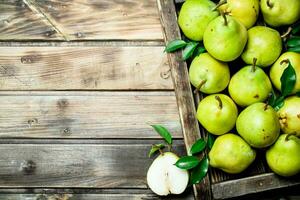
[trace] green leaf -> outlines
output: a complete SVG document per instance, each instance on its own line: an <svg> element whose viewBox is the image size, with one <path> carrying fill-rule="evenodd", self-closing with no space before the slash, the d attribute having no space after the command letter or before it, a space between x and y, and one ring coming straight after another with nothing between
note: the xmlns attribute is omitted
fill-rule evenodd
<svg viewBox="0 0 300 200"><path fill-rule="evenodd" d="M160 136L165 139L165 140L168 144L172 144L172 137L168 130L164 127L161 125L151 125Z"/></svg>
<svg viewBox="0 0 300 200"><path fill-rule="evenodd" d="M167 45L165 49L165 51L169 53L172 52L173 52L186 46L188 44L183 40L174 40L169 43Z"/></svg>
<svg viewBox="0 0 300 200"><path fill-rule="evenodd" d="M208 144L209 149L212 149L215 139L212 135L213 134L208 133L207 146Z"/></svg>
<svg viewBox="0 0 300 200"><path fill-rule="evenodd" d="M194 57L198 56L202 53L206 52L206 50L204 46L203 45L199 45L194 51L193 55Z"/></svg>
<svg viewBox="0 0 300 200"><path fill-rule="evenodd" d="M296 73L293 67L290 62L289 62L288 66L284 71L282 75L280 81L281 79L281 88L282 96L287 96L291 94L294 88L296 81Z"/></svg>
<svg viewBox="0 0 300 200"><path fill-rule="evenodd" d="M163 144L154 144L149 152L148 156L150 157L159 150L165 147L165 145Z"/></svg>
<svg viewBox="0 0 300 200"><path fill-rule="evenodd" d="M191 57L192 56L194 51L198 44L197 42L189 42L186 47L185 47L183 51L183 55L182 57L184 61Z"/></svg>
<svg viewBox="0 0 300 200"><path fill-rule="evenodd" d="M198 158L194 156L183 156L185 157L181 157L175 164L175 166L176 166L181 169L185 169L186 170L191 169L197 166L200 162Z"/></svg>
<svg viewBox="0 0 300 200"><path fill-rule="evenodd" d="M209 162L207 157L204 157L198 165L198 166L193 169L191 173L190 180L191 184L196 184L202 181L205 176L206 176L207 172L208 172Z"/></svg>
<svg viewBox="0 0 300 200"><path fill-rule="evenodd" d="M297 92L296 94L299 98L300 96L300 92Z"/></svg>
<svg viewBox="0 0 300 200"><path fill-rule="evenodd" d="M292 28L292 34L294 35L300 31L300 21L299 21L293 25Z"/></svg>
<svg viewBox="0 0 300 200"><path fill-rule="evenodd" d="M273 106L273 107L277 112L284 104L284 96L281 96L277 98Z"/></svg>
<svg viewBox="0 0 300 200"><path fill-rule="evenodd" d="M204 139L200 138L202 139L198 139L192 146L190 150L190 153L193 155L199 153L204 150L206 146L206 141L205 143Z"/></svg>
<svg viewBox="0 0 300 200"><path fill-rule="evenodd" d="M273 89L272 90L272 91L270 95L268 100L268 104L273 107L275 106L276 98L277 98L275 93Z"/></svg>
<svg viewBox="0 0 300 200"><path fill-rule="evenodd" d="M300 53L300 46L295 46L297 47L289 48L288 47L287 51L292 52Z"/></svg>
<svg viewBox="0 0 300 200"><path fill-rule="evenodd" d="M287 46L290 47L295 47L300 46L300 36L295 36L297 37L293 37L287 40Z"/></svg>

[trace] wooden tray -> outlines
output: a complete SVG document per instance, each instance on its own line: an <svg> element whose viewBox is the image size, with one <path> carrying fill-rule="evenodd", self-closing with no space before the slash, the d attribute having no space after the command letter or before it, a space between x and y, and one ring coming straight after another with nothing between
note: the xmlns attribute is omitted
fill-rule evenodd
<svg viewBox="0 0 300 200"><path fill-rule="evenodd" d="M235 197L266 191L294 186L300 186L300 178L299 176L287 179L276 175L270 171L262 159L257 159L246 171L238 175L230 175L219 170L215 169L210 169L208 174L201 184L194 187L195 196L200 199L209 199L213 197L215 199L221 199ZM169 63L171 64L171 68L180 115L184 132L184 138L187 149L199 138L206 138L206 134L204 130L201 126L199 127L197 119L195 117L195 109L201 99L201 94L198 93L193 95L188 75L188 67L186 62L181 61L181 52L168 54ZM177 23L176 8L176 3L182 3L182 0L178 0L175 2L171 0L158 0L158 4L160 11L162 24L166 43L167 43L175 39L181 39L181 34Z"/></svg>

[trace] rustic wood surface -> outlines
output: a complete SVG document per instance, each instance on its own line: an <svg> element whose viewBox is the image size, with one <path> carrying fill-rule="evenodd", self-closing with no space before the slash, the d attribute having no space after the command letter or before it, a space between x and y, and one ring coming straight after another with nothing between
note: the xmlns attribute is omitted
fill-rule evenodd
<svg viewBox="0 0 300 200"><path fill-rule="evenodd" d="M123 47L118 46L114 47L108 46L94 47L10 47L0 47L0 90L83 90L81 89L91 90L172 90L173 88L170 71L167 60L167 56L163 52L163 47L159 46L155 47L135 47L131 46Z"/></svg>
<svg viewBox="0 0 300 200"><path fill-rule="evenodd" d="M109 40L113 39L124 40L160 40L163 38L156 2L155 0L126 0L122 1L116 0L103 0L99 1L87 0L74 0L70 1L64 0L1 0L0 3L0 40L94 40Z"/></svg>
<svg viewBox="0 0 300 200"><path fill-rule="evenodd" d="M178 112L176 105L175 93L166 91L162 92L52 92L48 92L4 92L0 93L0 137L5 138L134 138L161 138L149 125L152 124L162 124L170 130L175 138L182 138L181 129Z"/></svg>
<svg viewBox="0 0 300 200"><path fill-rule="evenodd" d="M152 161L153 160L148 158L148 153L152 143L142 142L139 144L49 144L0 144L0 153L0 187L10 188L13 187L42 188L53 187L58 188L62 187L77 188L147 188L146 181L146 172ZM185 152L184 147L182 142L178 142L173 145L174 151L181 155Z"/></svg>
<svg viewBox="0 0 300 200"><path fill-rule="evenodd" d="M178 53L168 54L169 61L171 69L179 112L182 126L184 139L187 149L189 149L195 141L201 137L198 122L195 116L195 106L192 92L188 74L188 70L186 62L182 61L181 52L176 52ZM163 27L164 35L166 43L171 41L175 39L180 39L181 37L179 28L177 24L177 18L176 14L175 5L173 1L167 0L157 0L161 19L161 23ZM210 182L208 176L206 176L201 183L194 186L194 192L197 199L211 199Z"/></svg>

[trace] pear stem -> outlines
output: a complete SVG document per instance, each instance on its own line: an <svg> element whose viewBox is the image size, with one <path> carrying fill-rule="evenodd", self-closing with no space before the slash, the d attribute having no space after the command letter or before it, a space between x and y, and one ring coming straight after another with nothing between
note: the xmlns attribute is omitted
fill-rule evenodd
<svg viewBox="0 0 300 200"><path fill-rule="evenodd" d="M281 38L285 38L291 33L292 29L292 27L288 27L287 31L282 35L281 34Z"/></svg>
<svg viewBox="0 0 300 200"><path fill-rule="evenodd" d="M273 8L274 4L269 1L271 0L267 0L267 5L269 8Z"/></svg>
<svg viewBox="0 0 300 200"><path fill-rule="evenodd" d="M164 155L164 153L162 149L160 148L158 149L161 155Z"/></svg>
<svg viewBox="0 0 300 200"><path fill-rule="evenodd" d="M227 0L221 0L213 9L212 11L215 11L216 10L221 6L227 3Z"/></svg>
<svg viewBox="0 0 300 200"><path fill-rule="evenodd" d="M219 96L215 96L215 99L218 101L219 105L219 109L222 109L223 107L222 101L220 97Z"/></svg>
<svg viewBox="0 0 300 200"><path fill-rule="evenodd" d="M257 58L253 58L253 62L251 70L253 72L255 72L256 68L256 66Z"/></svg>
<svg viewBox="0 0 300 200"><path fill-rule="evenodd" d="M285 59L281 61L280 64L280 65L284 64L288 64L289 63L289 59Z"/></svg>
<svg viewBox="0 0 300 200"><path fill-rule="evenodd" d="M289 141L290 136L295 135L293 134L287 134L286 138L285 136L285 141Z"/></svg>
<svg viewBox="0 0 300 200"><path fill-rule="evenodd" d="M227 17L226 19L226 14L223 12L221 12L221 14L224 19L224 25L227 26L228 24Z"/></svg>
<svg viewBox="0 0 300 200"><path fill-rule="evenodd" d="M194 94L196 94L198 90L200 90L202 86L206 83L207 80L201 80L201 81L194 91Z"/></svg>

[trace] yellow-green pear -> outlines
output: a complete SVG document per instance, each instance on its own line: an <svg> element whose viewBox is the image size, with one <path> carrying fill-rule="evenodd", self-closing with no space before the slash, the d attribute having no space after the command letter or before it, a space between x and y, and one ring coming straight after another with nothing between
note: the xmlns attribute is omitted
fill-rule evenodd
<svg viewBox="0 0 300 200"><path fill-rule="evenodd" d="M273 144L277 139L279 135L280 131L280 127L279 118L275 110L270 106L264 103L259 102L251 105L245 108L240 114L237 119L236 123L236 127L237 131L245 141L253 147L258 148L262 148L267 147Z"/></svg>
<svg viewBox="0 0 300 200"><path fill-rule="evenodd" d="M178 24L185 36L192 40L197 41L202 41L204 32L206 28L210 21L217 17L219 14L217 11L213 10L216 5L216 4L209 0L186 0L183 4L180 10L178 18Z"/></svg>
<svg viewBox="0 0 300 200"><path fill-rule="evenodd" d="M234 126L238 115L238 110L235 104L231 98L226 95L222 94L214 94L206 97L199 103L196 116L199 121L204 128L209 132L216 135L221 135L226 133L231 130Z"/></svg>
<svg viewBox="0 0 300 200"><path fill-rule="evenodd" d="M248 64L253 64L253 60L254 58L258 59L256 64L261 67L267 67L273 64L279 56L282 50L282 41L279 32L275 30L268 27L262 26L257 26L250 28L248 31L248 41L242 56L243 61Z"/></svg>
<svg viewBox="0 0 300 200"><path fill-rule="evenodd" d="M219 10L222 12L227 13L231 16L238 20L248 29L252 27L255 23L258 17L259 13L259 0L221 0L219 4L225 4L221 6L220 5Z"/></svg>
<svg viewBox="0 0 300 200"><path fill-rule="evenodd" d="M262 69L258 67L254 63L252 66L248 66L241 68L237 73L233 75L230 81L228 88L229 93L232 99L239 105L243 107L250 105L257 102L262 102L266 100L272 90L272 86L271 82L268 77Z"/></svg>
<svg viewBox="0 0 300 200"><path fill-rule="evenodd" d="M151 165L148 170L147 175L147 181L148 185L152 191L158 195L163 196L170 194L179 194L183 193L187 186L188 185L189 175L187 170L177 168L174 164L178 161L179 157L171 152L165 152L156 158Z"/></svg>
<svg viewBox="0 0 300 200"><path fill-rule="evenodd" d="M267 149L266 155L266 159L268 164L272 171L279 175L287 177L295 175L299 173L300 171L300 155L299 157L300 149L300 139L297 137L293 135L286 134L282 134L273 146L272 145L268 151Z"/></svg>
<svg viewBox="0 0 300 200"><path fill-rule="evenodd" d="M256 156L256 152L239 136L234 134L229 133L218 137L215 141L214 145L209 153L209 160L211 166L222 170L228 173L234 174L239 173L243 171L254 161Z"/></svg>
<svg viewBox="0 0 300 200"><path fill-rule="evenodd" d="M270 78L274 86L280 91L281 91L281 83L280 79L285 69L288 67L289 63L292 65L296 73L296 83L292 92L293 93L300 91L300 53L292 52L286 52L282 54L278 59L272 66L270 70Z"/></svg>
<svg viewBox="0 0 300 200"><path fill-rule="evenodd" d="M204 45L209 54L215 58L221 61L227 62L232 61L239 57L243 51L244 48L247 42L247 30L243 24L231 16L227 16L223 14L223 15L216 18L210 22L206 29L204 33L203 40Z"/></svg>
<svg viewBox="0 0 300 200"><path fill-rule="evenodd" d="M194 58L190 66L189 71L189 75L190 81L194 87L204 93L209 94L220 92L226 88L229 82L230 78L230 73L229 68L227 63L222 62L215 59L207 53L203 53L198 56Z"/></svg>
<svg viewBox="0 0 300 200"><path fill-rule="evenodd" d="M279 116L281 128L282 132L288 134L294 134L299 137L300 137L300 97L296 96L293 96L289 97L284 100L284 104L277 112Z"/></svg>
<svg viewBox="0 0 300 200"><path fill-rule="evenodd" d="M260 0L260 5L264 20L268 25L275 27L287 25L290 25L296 22L300 17L300 1L298 0Z"/></svg>

